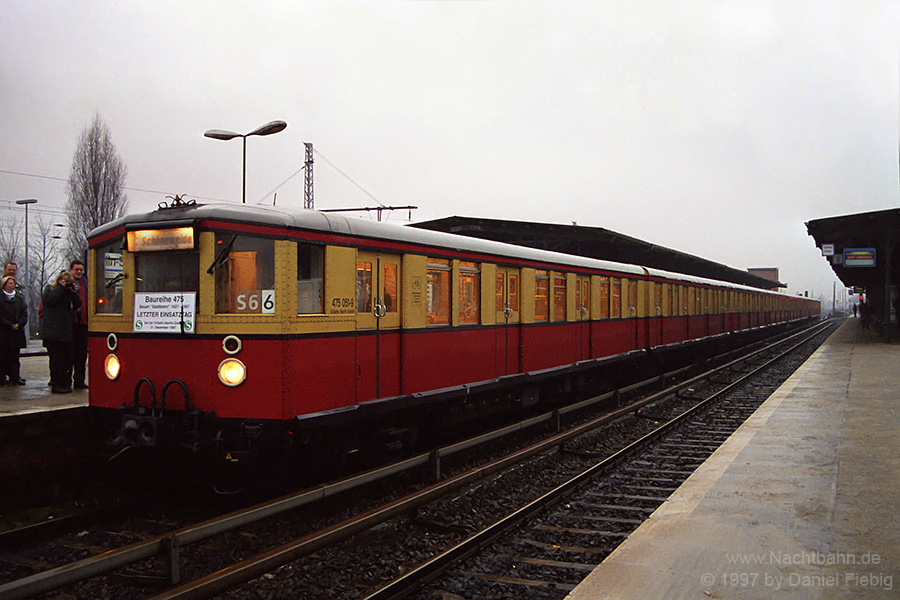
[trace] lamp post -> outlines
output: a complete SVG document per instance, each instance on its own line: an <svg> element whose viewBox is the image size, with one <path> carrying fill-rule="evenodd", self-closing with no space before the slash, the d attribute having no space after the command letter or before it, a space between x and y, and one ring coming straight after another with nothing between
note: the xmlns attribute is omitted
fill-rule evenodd
<svg viewBox="0 0 900 600"><path fill-rule="evenodd" d="M276 120L263 125L246 134L241 134L225 130L213 129L209 130L204 133L205 137L227 141L239 137L243 139L243 165L242 188L242 204L246 204L246 138L250 136L263 136L275 134L283 130L287 127L287 122Z"/></svg>
<svg viewBox="0 0 900 600"><path fill-rule="evenodd" d="M31 309L30 277L29 266L29 247L28 224L28 206L31 204L36 204L39 200L32 198L28 199L21 199L15 201L17 205L24 205L25 209L25 278L26 285L22 285L25 292L25 301L30 311ZM26 331L26 340L31 338Z"/></svg>

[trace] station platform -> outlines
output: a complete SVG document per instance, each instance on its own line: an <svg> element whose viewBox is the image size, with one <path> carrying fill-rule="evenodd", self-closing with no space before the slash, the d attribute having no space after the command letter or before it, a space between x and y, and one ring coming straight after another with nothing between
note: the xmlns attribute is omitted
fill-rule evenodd
<svg viewBox="0 0 900 600"><path fill-rule="evenodd" d="M52 394L49 385L49 359L45 352L36 351L26 354L24 350L20 359L20 376L27 381L25 386L9 385L0 387L0 419L6 417L78 407L88 406L88 390L75 390L71 393L63 394Z"/></svg>
<svg viewBox="0 0 900 600"><path fill-rule="evenodd" d="M848 319L697 471L570 594L566 600L636 599L791 599L900 598L900 345L887 343L872 330L859 330L857 319Z"/></svg>

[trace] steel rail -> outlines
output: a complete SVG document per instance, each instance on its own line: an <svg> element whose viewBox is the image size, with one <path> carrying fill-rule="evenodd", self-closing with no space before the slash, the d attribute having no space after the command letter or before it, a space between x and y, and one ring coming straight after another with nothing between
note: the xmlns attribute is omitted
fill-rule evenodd
<svg viewBox="0 0 900 600"><path fill-rule="evenodd" d="M778 355L762 364L691 408L650 432L564 483L500 520L412 570L367 596L362 600L398 600L439 575L455 563L468 558L532 516L559 502L577 488L630 457L648 445L707 408L713 403L788 354L796 350L828 326L826 322L809 335Z"/></svg>
<svg viewBox="0 0 900 600"><path fill-rule="evenodd" d="M572 428L506 456L409 495L382 507L245 560L152 597L151 600L183 600L208 598L280 567L330 544L343 540L367 528L381 523L394 516L408 512L462 486L468 485L544 451L551 449L620 417L692 385L710 376L771 348L767 346L748 355L644 398L603 416ZM408 582L424 569L427 574L432 563L441 564L442 557L465 557L475 550L464 542L396 580ZM717 392L701 404L706 405L782 356L783 352L729 386ZM539 498L506 518L520 520L544 508ZM479 540L491 540L511 526L504 520L475 536ZM379 596L381 590L368 598L375 600L401 596L417 585L397 584L404 590L402 594ZM633 451L655 439L652 431L630 446ZM622 450L603 461L605 468L622 460L626 455ZM790 352L823 329L827 324L815 326L815 331L786 352ZM679 423L695 413L696 406L669 423ZM548 498L557 498L563 491L554 490L541 497L546 503ZM571 487L589 478L591 474L583 473ZM781 344L804 333L800 332L775 343Z"/></svg>

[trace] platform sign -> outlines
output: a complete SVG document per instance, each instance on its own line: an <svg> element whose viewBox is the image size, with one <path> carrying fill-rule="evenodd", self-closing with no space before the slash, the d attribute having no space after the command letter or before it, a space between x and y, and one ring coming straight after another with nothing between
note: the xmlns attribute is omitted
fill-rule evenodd
<svg viewBox="0 0 900 600"><path fill-rule="evenodd" d="M133 331L137 333L194 333L195 329L196 301L196 292L167 292L147 293L135 293Z"/></svg>
<svg viewBox="0 0 900 600"><path fill-rule="evenodd" d="M824 256L833 256L835 253L835 246L832 242L832 244L823 244L821 248L822 254Z"/></svg>
<svg viewBox="0 0 900 600"><path fill-rule="evenodd" d="M844 267L876 267L876 252L875 248L848 248L843 250L843 263Z"/></svg>

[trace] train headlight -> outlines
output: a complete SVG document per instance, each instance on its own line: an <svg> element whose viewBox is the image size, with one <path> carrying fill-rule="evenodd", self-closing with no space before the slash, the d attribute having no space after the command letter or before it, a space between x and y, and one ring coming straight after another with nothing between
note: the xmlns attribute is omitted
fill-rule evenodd
<svg viewBox="0 0 900 600"><path fill-rule="evenodd" d="M104 361L104 371L109 380L114 380L120 375L121 365L119 360L115 354L109 354Z"/></svg>
<svg viewBox="0 0 900 600"><path fill-rule="evenodd" d="M226 385L232 387L240 385L246 378L246 366L239 360L235 358L229 358L222 361L218 368L218 376L221 382Z"/></svg>

